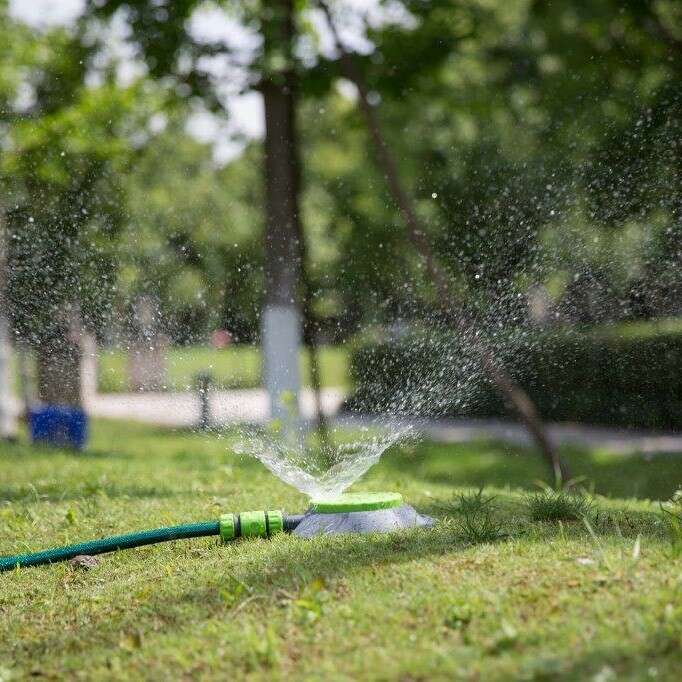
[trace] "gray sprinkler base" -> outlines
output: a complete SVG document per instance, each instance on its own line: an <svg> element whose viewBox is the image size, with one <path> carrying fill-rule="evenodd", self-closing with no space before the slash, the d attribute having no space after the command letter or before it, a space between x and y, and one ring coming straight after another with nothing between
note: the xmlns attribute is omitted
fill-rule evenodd
<svg viewBox="0 0 682 682"><path fill-rule="evenodd" d="M430 517L420 514L410 506L405 504L397 508L366 511L326 513L307 512L293 532L294 535L307 538L320 535L355 533L383 533L418 527L429 527L435 525L435 520Z"/></svg>

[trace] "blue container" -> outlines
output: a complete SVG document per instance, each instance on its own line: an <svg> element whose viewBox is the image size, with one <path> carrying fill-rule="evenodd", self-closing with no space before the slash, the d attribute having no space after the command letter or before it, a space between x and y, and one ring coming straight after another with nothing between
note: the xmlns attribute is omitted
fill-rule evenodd
<svg viewBox="0 0 682 682"><path fill-rule="evenodd" d="M81 450L86 445L88 430L88 418L86 414L81 408L59 405L45 405L29 409L28 422L31 440L35 443L45 443L53 446L64 447L69 447Z"/></svg>

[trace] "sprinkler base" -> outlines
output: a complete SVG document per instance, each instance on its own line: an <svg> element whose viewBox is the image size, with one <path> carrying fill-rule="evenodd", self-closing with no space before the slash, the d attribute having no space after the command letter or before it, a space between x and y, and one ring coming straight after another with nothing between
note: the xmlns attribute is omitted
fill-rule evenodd
<svg viewBox="0 0 682 682"><path fill-rule="evenodd" d="M403 503L401 495L394 493L361 493L359 494L348 494L325 500L312 500L310 508L302 518L293 531L296 536L309 538L319 535L355 533L383 533L418 527L429 527L435 524L434 519L420 514L409 505Z"/></svg>

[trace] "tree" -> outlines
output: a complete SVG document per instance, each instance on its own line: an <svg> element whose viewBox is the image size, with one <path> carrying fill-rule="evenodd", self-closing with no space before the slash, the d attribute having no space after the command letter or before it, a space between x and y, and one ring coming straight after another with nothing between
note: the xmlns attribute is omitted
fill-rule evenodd
<svg viewBox="0 0 682 682"><path fill-rule="evenodd" d="M10 324L7 312L7 236L5 223L6 197L1 197L0 202L0 438L11 437L14 433L14 426L11 411L10 339ZM20 84L19 70L11 67L16 65L17 57L23 49L27 36L19 31L0 44L0 60L8 66L0 72L0 120L6 117L6 112L10 109L12 100L16 97ZM3 1L0 5L0 17L4 17L7 11L6 5Z"/></svg>
<svg viewBox="0 0 682 682"><path fill-rule="evenodd" d="M126 216L119 239L116 296L120 332L125 336L126 321L130 318L130 303L143 296L152 296L158 303L161 329L175 344L203 343L209 332L218 328L229 329L235 342L254 342L258 335L258 312L262 305L262 216L263 190L259 181L262 155L255 144L238 159L224 167L217 167L213 160L211 148L191 138L184 129L187 111L182 107L169 111L166 128L149 141L122 182ZM218 219L224 228L216 228Z"/></svg>
<svg viewBox="0 0 682 682"><path fill-rule="evenodd" d="M462 303L456 296L448 276L437 260L418 218L412 201L402 184L395 159L389 148L377 115L370 101L366 85L351 56L342 44L332 16L326 4L320 1L336 45L346 75L357 86L359 101L376 153L379 164L385 175L390 192L405 223L409 240L423 260L427 274L438 294L442 309L457 331L468 339L482 368L508 405L526 426L550 468L558 485L569 479L568 468L554 447L546 432L535 406L524 390L516 384L493 350L477 332L477 322L468 314L464 313Z"/></svg>
<svg viewBox="0 0 682 682"><path fill-rule="evenodd" d="M16 337L36 348L39 398L50 403L80 405L80 325L100 328L113 292L113 245L122 218L119 180L133 154L134 134L145 127L149 111L140 105L147 96L139 85L121 89L107 73L101 86L87 87L85 78L90 68L91 49L85 45L77 31L58 30L32 42L22 56L21 68L27 69L32 101L27 105L4 112L10 124L2 167L3 184L10 199L6 202L5 217L9 239L7 295L8 308Z"/></svg>
<svg viewBox="0 0 682 682"><path fill-rule="evenodd" d="M262 38L262 48L254 62L248 65L247 83L262 92L265 112L265 144L264 167L265 191L265 303L261 319L265 382L269 392L273 416L282 419L291 413L291 397L296 399L299 387L298 350L302 336L300 273L301 268L299 191L298 146L296 127L297 66L293 54L295 38L295 18L293 2L286 0L278 0L253 9L227 3L243 23L257 28ZM92 3L91 12L109 17L122 7L126 7L135 38L143 52L153 76L171 76L191 92L202 97L207 108L220 110L228 106L220 97L209 75L202 69L201 57L221 55L231 58L231 50L223 43L208 44L195 40L188 28L188 19L201 3L196 1L177 3L160 11L157 3L145 0L130 1L112 0L104 3ZM180 56L191 59L189 68L181 63Z"/></svg>
<svg viewBox="0 0 682 682"><path fill-rule="evenodd" d="M293 59L295 33L293 0L276 0L263 14L262 31L264 39L263 61L265 65L259 85L263 98L265 114L265 154L266 220L265 243L265 305L262 315L262 338L265 384L270 398L272 418L282 420L289 419L291 399L297 400L300 385L297 353L302 342L300 290L301 265L301 232L299 203L300 179L296 125L297 80Z"/></svg>

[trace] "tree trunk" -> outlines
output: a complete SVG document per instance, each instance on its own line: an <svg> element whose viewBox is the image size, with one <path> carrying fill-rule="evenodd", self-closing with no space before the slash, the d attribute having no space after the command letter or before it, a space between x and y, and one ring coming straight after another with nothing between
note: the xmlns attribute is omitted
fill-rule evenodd
<svg viewBox="0 0 682 682"><path fill-rule="evenodd" d="M30 352L25 343L19 342L16 349L17 369L19 384L19 394L23 419L25 419L29 413L33 402L33 396L32 392L33 384L32 380L33 376L31 369Z"/></svg>
<svg viewBox="0 0 682 682"><path fill-rule="evenodd" d="M271 417L291 426L297 419L300 384L299 369L299 352L302 336L302 318L300 309L299 290L301 264L299 237L299 167L295 115L296 93L296 81L292 63L292 53L294 34L293 0L275 0L268 4L268 13L264 15L263 24L266 61L273 63L283 55L285 60L279 68L265 75L261 84L265 113L265 179L266 201L265 256L265 305L262 316L262 337L264 380L270 400Z"/></svg>
<svg viewBox="0 0 682 682"><path fill-rule="evenodd" d="M158 301L148 296L140 296L133 302L133 313L131 329L131 337L128 350L128 381L130 390L134 392L156 392L165 390L167 383L167 373L166 360L168 344L168 340L160 328L159 321L160 316Z"/></svg>
<svg viewBox="0 0 682 682"><path fill-rule="evenodd" d="M81 352L78 342L72 338L67 327L58 338L47 339L37 347L37 382L38 396L41 402L54 405L66 405L74 407L82 407L81 384Z"/></svg>
<svg viewBox="0 0 682 682"><path fill-rule="evenodd" d="M98 351L97 340L94 334L84 331L81 337L80 343L81 355L81 396L87 409L88 406L96 396L98 391L97 381L98 377Z"/></svg>
<svg viewBox="0 0 682 682"><path fill-rule="evenodd" d="M326 416L323 409L320 361L317 320L313 307L313 291L308 269L309 265L307 243L302 226L299 222L300 233L299 237L301 268L301 280L303 292L303 312L305 331L304 337L309 351L311 388L313 393L318 435L323 446L329 446L329 430Z"/></svg>
<svg viewBox="0 0 682 682"><path fill-rule="evenodd" d="M338 51L345 76L355 84L358 90L359 104L365 119L376 152L378 163L386 178L389 190L407 226L408 237L423 260L431 279L437 290L440 303L445 313L455 320L455 326L462 331L469 331L473 326L463 311L458 311L454 294L447 275L440 267L432 251L425 234L420 225L411 199L402 186L395 160L386 143L375 111L369 101L367 90L362 75L341 42L328 6L323 0L317 1L324 13ZM569 469L556 450L547 434L534 403L522 388L516 385L504 366L496 359L492 349L478 338L474 348L479 356L483 368L508 406L514 411L526 427L552 472L558 486L570 479Z"/></svg>

